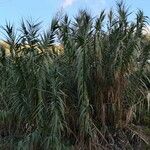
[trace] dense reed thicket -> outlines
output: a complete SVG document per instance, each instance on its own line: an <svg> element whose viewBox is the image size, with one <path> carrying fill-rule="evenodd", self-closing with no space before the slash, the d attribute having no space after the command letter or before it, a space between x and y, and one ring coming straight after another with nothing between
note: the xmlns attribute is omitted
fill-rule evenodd
<svg viewBox="0 0 150 150"><path fill-rule="evenodd" d="M135 20L131 21L128 18L130 13L122 2L116 4L116 11L110 10L110 12L101 11L98 17L92 17L87 11L83 10L79 11L78 15L71 21L66 14L62 17L56 17L52 20L50 28L45 32L41 34L40 27L40 23L36 23L31 21L22 21L21 26L19 30L15 30L14 26L9 23L2 27L6 37L5 41L9 46L9 54L4 47L0 47L0 150L69 150L73 149L78 150L107 150L140 149L149 144L149 137L145 133L145 128L148 128L150 122L149 117L149 104L146 98L150 79L146 70L147 60L149 59L150 47L150 43L143 34L143 30L147 24L148 18L139 10L136 14ZM61 50L56 46L56 42L61 44Z"/></svg>

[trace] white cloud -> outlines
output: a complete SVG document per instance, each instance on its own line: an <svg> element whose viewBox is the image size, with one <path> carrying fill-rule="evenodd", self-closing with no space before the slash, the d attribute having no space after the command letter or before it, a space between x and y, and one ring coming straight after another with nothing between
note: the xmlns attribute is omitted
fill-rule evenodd
<svg viewBox="0 0 150 150"><path fill-rule="evenodd" d="M66 8L73 5L74 3L78 1L82 1L82 4L84 1L85 5L89 6L88 5L93 6L97 5L95 6L99 5L98 6L100 5L98 4L105 5L105 2L107 1L103 0L63 0L62 7L62 8ZM92 5L91 4L92 2Z"/></svg>
<svg viewBox="0 0 150 150"><path fill-rule="evenodd" d="M76 0L64 0L62 7L65 8L72 5L75 1Z"/></svg>
<svg viewBox="0 0 150 150"><path fill-rule="evenodd" d="M148 26L144 27L143 32L143 34L150 34L150 25L146 25Z"/></svg>

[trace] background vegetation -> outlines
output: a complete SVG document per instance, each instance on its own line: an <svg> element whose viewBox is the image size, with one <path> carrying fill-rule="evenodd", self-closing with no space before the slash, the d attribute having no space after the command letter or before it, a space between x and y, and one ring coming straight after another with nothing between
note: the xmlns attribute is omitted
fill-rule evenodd
<svg viewBox="0 0 150 150"><path fill-rule="evenodd" d="M2 28L5 33L5 41L9 47L9 54L7 53L8 49L1 46L0 51L0 149L7 150L51 150L65 150L69 149L86 150L115 149L113 150L134 149L148 149L149 140L150 116L150 103L146 98L150 83L150 77L148 69L148 65L150 43L148 39L142 34L147 24L148 18L139 10L136 14L136 19L130 22L128 18L130 13L122 2L116 4L116 11L112 10L107 13L102 10L98 17L94 17L84 10L79 11L78 15L71 21L67 15L56 17L52 20L50 28L42 34L40 31L40 24L32 21L22 21L19 31L12 25L8 23ZM61 48L56 47L56 42L62 44Z"/></svg>

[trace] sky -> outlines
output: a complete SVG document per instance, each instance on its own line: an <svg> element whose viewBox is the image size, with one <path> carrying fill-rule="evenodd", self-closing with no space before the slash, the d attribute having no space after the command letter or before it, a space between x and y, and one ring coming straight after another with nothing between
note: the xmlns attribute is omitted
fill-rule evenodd
<svg viewBox="0 0 150 150"><path fill-rule="evenodd" d="M76 15L78 10L81 9L87 9L94 15L98 15L101 10L104 9L109 10L109 8L113 7L114 9L116 0L0 0L0 25L5 25L5 22L8 21L17 25L20 23L22 18L23 18L27 19L32 18L35 20L43 21L43 26L48 26L53 16L55 16L57 12L62 13L60 14L67 13L71 16L71 17ZM138 8L143 10L146 13L144 14L150 17L150 11L149 6L150 8L150 0L125 0L127 5L130 7L131 11L136 12Z"/></svg>

